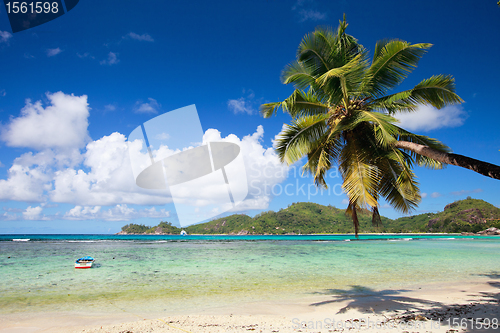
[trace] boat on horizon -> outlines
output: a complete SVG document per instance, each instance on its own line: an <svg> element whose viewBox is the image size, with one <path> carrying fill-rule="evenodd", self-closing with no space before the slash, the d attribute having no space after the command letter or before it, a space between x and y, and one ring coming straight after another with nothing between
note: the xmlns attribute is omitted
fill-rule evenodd
<svg viewBox="0 0 500 333"><path fill-rule="evenodd" d="M77 259L75 262L75 269L84 269L91 268L95 260L95 259L89 256L85 256L85 257Z"/></svg>

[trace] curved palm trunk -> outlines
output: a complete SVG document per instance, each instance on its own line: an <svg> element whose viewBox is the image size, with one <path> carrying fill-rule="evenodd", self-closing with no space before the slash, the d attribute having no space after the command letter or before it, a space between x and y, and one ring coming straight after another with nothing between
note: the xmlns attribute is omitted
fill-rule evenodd
<svg viewBox="0 0 500 333"><path fill-rule="evenodd" d="M411 151L418 154L431 158L440 162L466 168L488 177L496 179L500 179L500 166L478 160L461 155L441 152L424 145L406 141L398 141L395 145L395 147Z"/></svg>

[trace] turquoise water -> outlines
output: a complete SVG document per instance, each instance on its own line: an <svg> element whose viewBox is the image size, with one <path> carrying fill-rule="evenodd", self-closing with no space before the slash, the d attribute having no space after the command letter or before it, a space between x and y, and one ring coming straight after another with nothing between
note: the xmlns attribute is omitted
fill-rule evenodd
<svg viewBox="0 0 500 333"><path fill-rule="evenodd" d="M428 283L474 280L483 275L500 273L500 239L493 237L478 238L450 235L431 236L427 235L383 235L361 236L357 242L352 235L330 236L187 236L41 235L0 235L0 313L27 311L65 311L78 309L97 312L126 310L137 311L146 305L153 312L184 313L245 302L290 299L310 296L331 289L350 289L353 285L376 289L409 288ZM73 264L76 259L87 255L96 258L95 268L75 271Z"/></svg>

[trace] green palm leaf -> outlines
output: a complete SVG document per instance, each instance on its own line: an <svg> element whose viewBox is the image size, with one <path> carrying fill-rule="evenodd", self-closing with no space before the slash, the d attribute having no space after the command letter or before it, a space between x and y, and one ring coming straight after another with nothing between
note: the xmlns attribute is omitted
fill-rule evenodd
<svg viewBox="0 0 500 333"><path fill-rule="evenodd" d="M285 125L285 127L279 135L276 141L276 150L281 160L289 164L293 164L311 151L317 141L323 139L326 135L327 126L326 123L329 115L321 114L320 115L310 116L306 116L296 119L294 119L290 125Z"/></svg>
<svg viewBox="0 0 500 333"><path fill-rule="evenodd" d="M296 89L293 94L282 102L269 103L261 105L261 114L266 118L267 118L274 114L280 109L289 114L294 118L311 115L326 113L328 112L328 106L324 104L312 90L306 92Z"/></svg>
<svg viewBox="0 0 500 333"><path fill-rule="evenodd" d="M374 59L370 68L368 71L364 81L364 91L369 94L375 96L381 96L391 89L399 85L416 66L421 58L432 45L428 43L416 44L412 45L405 41L395 40L388 41L384 40L377 45Z"/></svg>
<svg viewBox="0 0 500 333"><path fill-rule="evenodd" d="M422 81L412 89L386 96L377 99L372 101L371 106L375 109L387 111L390 114L403 111L412 111L416 110L419 104L428 104L437 108L441 108L447 105L458 104L464 102L455 92L454 77L447 75L438 75Z"/></svg>

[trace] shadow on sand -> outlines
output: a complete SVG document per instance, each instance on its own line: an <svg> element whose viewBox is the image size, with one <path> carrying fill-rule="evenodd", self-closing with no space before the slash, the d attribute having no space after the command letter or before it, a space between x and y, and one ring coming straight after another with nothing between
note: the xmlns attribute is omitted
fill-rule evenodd
<svg viewBox="0 0 500 333"><path fill-rule="evenodd" d="M330 295L332 299L310 304L310 306L318 307L334 303L343 303L344 305L336 314L341 314L353 309L363 313L380 315L385 318L385 323L392 323L396 325L401 323L433 321L444 327L449 326L448 332L500 332L500 272L492 272L487 274L477 275L493 279L487 284L499 290L466 295L462 304L448 304L428 299L406 296L410 290L376 290L361 286L355 285L348 289L329 289L313 294L322 295Z"/></svg>

